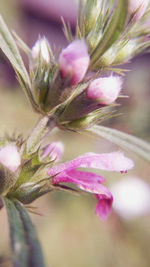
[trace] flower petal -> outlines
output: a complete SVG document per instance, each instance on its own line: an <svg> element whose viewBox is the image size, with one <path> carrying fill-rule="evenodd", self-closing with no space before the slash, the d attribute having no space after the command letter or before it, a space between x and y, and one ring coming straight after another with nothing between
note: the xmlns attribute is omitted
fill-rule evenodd
<svg viewBox="0 0 150 267"><path fill-rule="evenodd" d="M98 202L96 208L96 214L100 217L102 221L104 221L110 213L111 211L113 200L113 195L112 197L111 192L109 197L107 197L104 195L96 195L96 197L98 200Z"/></svg>
<svg viewBox="0 0 150 267"><path fill-rule="evenodd" d="M113 199L111 192L103 185L100 183L105 180L104 177L98 175L90 172L86 172L75 170L71 170L69 171L63 172L54 177L52 182L53 184L62 183L72 183L74 184L81 189L86 191L90 193L94 193L98 201L96 208L96 212L101 219L104 220L111 211L111 210Z"/></svg>
<svg viewBox="0 0 150 267"><path fill-rule="evenodd" d="M48 174L51 176L55 175L66 170L68 171L72 169L75 169L80 167L87 168L94 168L109 171L116 171L125 172L130 169L133 168L134 164L132 160L124 156L124 154L119 151L117 152L107 153L103 154L99 154L89 153L81 156L71 161L65 162L67 163L60 164L49 169Z"/></svg>
<svg viewBox="0 0 150 267"><path fill-rule="evenodd" d="M60 183L73 183L77 185L80 189L87 191L91 193L101 193L102 187L104 187L100 184L105 181L105 178L97 174L90 172L86 172L80 171L73 169L75 170L66 171L65 173L65 171L59 174L53 178L53 184Z"/></svg>

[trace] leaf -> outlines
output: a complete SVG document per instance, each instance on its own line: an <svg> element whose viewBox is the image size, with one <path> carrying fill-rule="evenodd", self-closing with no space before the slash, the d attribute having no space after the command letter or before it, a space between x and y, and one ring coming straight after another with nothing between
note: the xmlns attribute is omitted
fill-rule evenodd
<svg viewBox="0 0 150 267"><path fill-rule="evenodd" d="M100 57L118 38L124 28L126 20L128 13L128 1L126 0L118 0L117 7L116 7L111 19L107 26L101 39L99 43L93 52L91 58L91 62L93 66Z"/></svg>
<svg viewBox="0 0 150 267"><path fill-rule="evenodd" d="M144 141L141 139L136 137L122 132L115 129L107 128L109 127L99 126L97 125L88 130L89 131L108 140L117 145L118 145L123 148L131 151L137 154L137 155L150 162L150 145L148 142Z"/></svg>
<svg viewBox="0 0 150 267"><path fill-rule="evenodd" d="M42 254L40 244L37 237L36 232L29 216L26 210L21 203L14 199L15 200L10 200L6 198L4 200L7 211L10 231L11 245L13 256L12 254L13 267L31 267L29 266L36 267L44 267L43 255Z"/></svg>
<svg viewBox="0 0 150 267"><path fill-rule="evenodd" d="M22 50L23 51L29 56L31 55L32 51L31 50L23 40L19 37L15 31L12 31L13 34L17 42L19 48L20 47Z"/></svg>
<svg viewBox="0 0 150 267"><path fill-rule="evenodd" d="M16 71L20 74L25 83L30 87L30 82L28 74L25 67L18 49L16 44L12 36L3 19L1 15L0 18L0 47L7 58L8 58L15 70Z"/></svg>

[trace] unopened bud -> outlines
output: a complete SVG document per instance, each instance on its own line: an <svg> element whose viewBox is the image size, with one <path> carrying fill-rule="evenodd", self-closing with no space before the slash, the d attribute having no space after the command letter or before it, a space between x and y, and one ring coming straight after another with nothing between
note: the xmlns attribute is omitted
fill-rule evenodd
<svg viewBox="0 0 150 267"><path fill-rule="evenodd" d="M0 163L9 169L10 171L15 172L18 168L20 165L21 161L19 153L16 146L9 144L11 145L6 145L6 146L0 149Z"/></svg>
<svg viewBox="0 0 150 267"><path fill-rule="evenodd" d="M108 105L114 102L117 98L119 93L120 93L122 85L122 79L118 76L113 76L109 77L99 78L92 81L87 90L87 97L94 100L98 101L100 105L101 104Z"/></svg>
<svg viewBox="0 0 150 267"><path fill-rule="evenodd" d="M59 66L62 77L63 78L67 78L65 77L70 76L72 80L72 84L74 85L79 83L84 77L88 68L90 61L90 57L88 53L88 48L86 42L83 40L75 40L68 46L63 50L62 51L59 57Z"/></svg>
<svg viewBox="0 0 150 267"><path fill-rule="evenodd" d="M130 0L129 3L129 11L130 15L134 15L133 19L134 21L135 22L139 20L144 14L149 3L149 0ZM135 16L134 14L135 12Z"/></svg>
<svg viewBox="0 0 150 267"><path fill-rule="evenodd" d="M48 40L47 42L46 38L41 38L43 39L38 40L35 44L32 49L32 56L34 59L39 57L41 56L43 60L47 63L51 62L50 61L50 56L48 46L49 46L48 44Z"/></svg>
<svg viewBox="0 0 150 267"><path fill-rule="evenodd" d="M62 142L52 142L52 143L46 146L43 151L42 158L44 159L49 158L47 159L59 161L64 151L64 146Z"/></svg>

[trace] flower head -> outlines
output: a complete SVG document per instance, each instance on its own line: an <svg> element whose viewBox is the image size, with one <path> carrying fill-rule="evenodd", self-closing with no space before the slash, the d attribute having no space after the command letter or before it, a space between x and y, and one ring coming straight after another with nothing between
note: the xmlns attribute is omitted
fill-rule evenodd
<svg viewBox="0 0 150 267"><path fill-rule="evenodd" d="M72 84L77 84L83 79L85 75L89 65L90 59L88 52L88 48L86 42L83 40L76 40L74 41L64 49L62 51L59 57L59 67L63 78L64 78L70 75L72 79Z"/></svg>
<svg viewBox="0 0 150 267"><path fill-rule="evenodd" d="M91 99L97 100L99 103L100 104L108 105L114 102L117 98L119 93L120 93L122 86L122 79L118 76L113 76L109 77L99 78L92 81L89 86L87 92L87 97Z"/></svg>
<svg viewBox="0 0 150 267"><path fill-rule="evenodd" d="M4 147L0 149L0 163L7 167L10 171L15 172L18 168L21 162L20 154L19 153L16 146L14 145L9 144Z"/></svg>
<svg viewBox="0 0 150 267"><path fill-rule="evenodd" d="M119 171L124 172L130 169L134 166L133 161L127 158L120 152L114 152L112 153L99 154L89 153L81 156L71 161L55 166L48 170L49 177L52 177L52 184L67 183L72 183L76 185L81 189L94 194L98 201L96 209L96 213L100 216L103 221L110 212L112 204L113 198L111 192L101 183L105 182L105 178L99 175L92 172L80 171L76 168L94 168L109 171Z"/></svg>

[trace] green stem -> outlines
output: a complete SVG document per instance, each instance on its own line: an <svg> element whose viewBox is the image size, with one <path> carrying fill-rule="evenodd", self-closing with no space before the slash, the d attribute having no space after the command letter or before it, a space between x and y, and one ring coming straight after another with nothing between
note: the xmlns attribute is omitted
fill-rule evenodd
<svg viewBox="0 0 150 267"><path fill-rule="evenodd" d="M13 261L13 267L43 267L45 266L41 249L37 236L35 229L27 212L23 205L15 199L11 200L5 198L4 200L7 211L9 224L11 242L11 246L13 254L12 263Z"/></svg>
<svg viewBox="0 0 150 267"><path fill-rule="evenodd" d="M51 132L56 125L55 119L56 118L52 117L45 116L40 119L31 132L28 138L27 137L26 146L26 154L28 155L32 154L37 151L41 143L48 133Z"/></svg>

